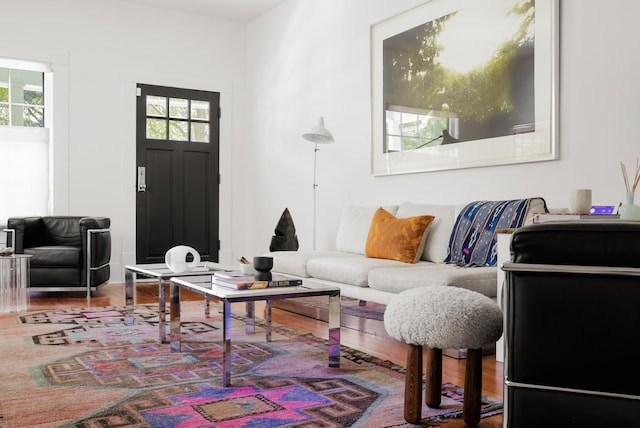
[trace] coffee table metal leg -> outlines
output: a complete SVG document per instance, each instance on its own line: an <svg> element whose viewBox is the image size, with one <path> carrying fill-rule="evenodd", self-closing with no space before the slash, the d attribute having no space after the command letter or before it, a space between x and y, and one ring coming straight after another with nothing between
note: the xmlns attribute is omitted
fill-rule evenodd
<svg viewBox="0 0 640 428"><path fill-rule="evenodd" d="M272 310L272 300L266 300L265 327L266 336L266 340L267 342L271 342L272 334L271 324Z"/></svg>
<svg viewBox="0 0 640 428"><path fill-rule="evenodd" d="M210 299L208 295L205 295L205 302L204 314L206 318L210 318Z"/></svg>
<svg viewBox="0 0 640 428"><path fill-rule="evenodd" d="M180 317L180 287L170 282L170 348L172 352L181 352L181 340Z"/></svg>
<svg viewBox="0 0 640 428"><path fill-rule="evenodd" d="M255 302L249 300L246 304L246 313L245 326L247 334L255 334Z"/></svg>
<svg viewBox="0 0 640 428"><path fill-rule="evenodd" d="M163 279L159 279L158 285L159 299L158 303L159 323L158 322L159 330L159 337L160 343L167 343L166 334L166 284Z"/></svg>
<svg viewBox="0 0 640 428"><path fill-rule="evenodd" d="M329 295L329 323L328 346L328 351L329 367L340 367L340 324L341 320L340 297L340 293Z"/></svg>
<svg viewBox="0 0 640 428"><path fill-rule="evenodd" d="M129 326L134 324L134 286L135 280L133 272L125 268L125 312L124 316L125 320L125 325Z"/></svg>
<svg viewBox="0 0 640 428"><path fill-rule="evenodd" d="M224 387L230 386L231 357L231 305L229 301L225 299L223 302L223 365L222 382Z"/></svg>

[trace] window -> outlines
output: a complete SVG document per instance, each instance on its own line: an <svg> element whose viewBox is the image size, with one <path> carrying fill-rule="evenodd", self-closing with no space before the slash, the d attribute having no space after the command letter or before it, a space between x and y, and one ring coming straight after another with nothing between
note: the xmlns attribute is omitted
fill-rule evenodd
<svg viewBox="0 0 640 428"><path fill-rule="evenodd" d="M445 111L428 110L392 105L388 105L386 111L386 152L394 152L417 149L441 145L444 140L443 135L447 134L454 138L458 138L458 119L455 114Z"/></svg>
<svg viewBox="0 0 640 428"><path fill-rule="evenodd" d="M210 143L210 106L208 101L203 101L187 99L147 95L146 100L146 139L206 143Z"/></svg>
<svg viewBox="0 0 640 428"><path fill-rule="evenodd" d="M0 125L9 126L44 127L44 73L38 71L15 69L4 67L0 67Z"/></svg>
<svg viewBox="0 0 640 428"><path fill-rule="evenodd" d="M5 225L8 217L31 215L46 215L51 213L50 166L50 138L49 119L51 115L50 102L46 95L53 79L53 75L49 66L45 64L32 62L0 59L0 157L3 161L1 168L3 178L0 182L0 225Z"/></svg>

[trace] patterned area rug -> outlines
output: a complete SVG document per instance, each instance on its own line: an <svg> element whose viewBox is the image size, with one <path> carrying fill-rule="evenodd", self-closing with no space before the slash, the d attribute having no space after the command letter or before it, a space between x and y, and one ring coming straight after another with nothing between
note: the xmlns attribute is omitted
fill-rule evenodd
<svg viewBox="0 0 640 428"><path fill-rule="evenodd" d="M44 311L29 313L17 317L21 323L36 324L67 324L90 325L120 325L124 324L125 310L125 306L109 306L105 307L81 308L74 308L51 311ZM158 325L158 305L136 305L134 311L134 321L137 325L138 323Z"/></svg>
<svg viewBox="0 0 640 428"><path fill-rule="evenodd" d="M0 391L0 426L5 427L234 427L398 427L409 426L403 419L404 368L343 346L340 368L328 368L325 340L273 323L272 342L266 342L263 327L257 319L257 334L246 334L242 316L234 316L232 327L232 364L231 387L221 387L221 356L220 329L222 321L220 314L212 308L212 318L203 318L201 302L187 302L183 305L182 352L171 352L169 345L157 343L157 324L141 322L133 326L125 326L116 321L88 323L80 317L68 316L69 326L60 322L30 323L34 320L60 319L59 313L0 316L0 357L3 363L2 387ZM461 415L462 388L444 383L441 409L423 408L423 426L432 426L439 421ZM498 400L483 396L483 417L502 412L502 403ZM99 310L92 308L91 313L103 312L104 318L118 318L114 308ZM136 312L150 312L150 307L136 307ZM70 315L75 311L62 311Z"/></svg>

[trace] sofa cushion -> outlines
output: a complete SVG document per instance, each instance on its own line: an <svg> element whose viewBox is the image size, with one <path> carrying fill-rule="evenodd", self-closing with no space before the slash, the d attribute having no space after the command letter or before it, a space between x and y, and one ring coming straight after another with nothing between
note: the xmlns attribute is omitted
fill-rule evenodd
<svg viewBox="0 0 640 428"><path fill-rule="evenodd" d="M489 297L495 297L497 293L497 267L458 267L453 265L429 263L424 262L425 265L416 265L405 268L382 268L374 269L369 272L368 283L370 288L386 292L397 293L414 288L445 285L459 287L478 292Z"/></svg>
<svg viewBox="0 0 640 428"><path fill-rule="evenodd" d="M343 210L336 237L336 250L339 251L364 255L365 251L366 243L372 218L379 206L364 206L348 205ZM391 205L383 208L394 215L399 207Z"/></svg>
<svg viewBox="0 0 640 428"><path fill-rule="evenodd" d="M366 287L368 284L368 274L372 269L384 267L401 267L416 266L392 260L370 258L360 255L351 254L349 257L319 257L310 259L307 264L307 271L309 275L317 279L328 280L360 287Z"/></svg>
<svg viewBox="0 0 640 428"><path fill-rule="evenodd" d="M404 202L399 207L396 214L397 218L402 218L423 215L431 215L435 217L429 228L421 258L426 261L437 262L441 262L447 257L447 248L456 217L456 207L452 205L441 205L419 204L408 202Z"/></svg>
<svg viewBox="0 0 640 428"><path fill-rule="evenodd" d="M366 245L366 253L367 257L395 260L407 263L416 263L422 255L429 226L435 218L430 215L423 215L399 219L380 207L375 213L371 222Z"/></svg>
<svg viewBox="0 0 640 428"><path fill-rule="evenodd" d="M518 200L490 201L477 201L469 203L460 213L457 218L449 242L448 248L449 254L445 260L446 263L451 263L461 266L492 266L496 264L497 258L497 252L496 231L502 228L506 229L522 227L532 211L531 206L535 201L531 199L520 199ZM544 201L541 198L533 198Z"/></svg>
<svg viewBox="0 0 640 428"><path fill-rule="evenodd" d="M272 271L302 277L308 277L312 276L307 271L307 264L310 258L317 257L325 257L329 258L334 257L348 257L354 254L334 251L278 251L264 254L266 256L273 257L273 266Z"/></svg>
<svg viewBox="0 0 640 428"><path fill-rule="evenodd" d="M81 247L82 243L82 234L80 228L80 219L83 217L57 216L47 216L41 218L44 225L44 231L46 235L45 242L49 245L61 245Z"/></svg>

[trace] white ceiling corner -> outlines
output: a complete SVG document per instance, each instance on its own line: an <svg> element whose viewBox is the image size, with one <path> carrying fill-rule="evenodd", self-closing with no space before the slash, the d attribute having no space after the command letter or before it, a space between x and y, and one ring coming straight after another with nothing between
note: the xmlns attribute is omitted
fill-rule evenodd
<svg viewBox="0 0 640 428"><path fill-rule="evenodd" d="M234 20L243 22L247 22L254 19L287 0L122 0L127 2L140 4L146 6L173 10L177 10L183 12Z"/></svg>

